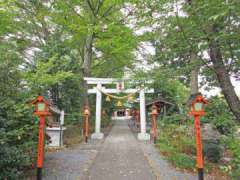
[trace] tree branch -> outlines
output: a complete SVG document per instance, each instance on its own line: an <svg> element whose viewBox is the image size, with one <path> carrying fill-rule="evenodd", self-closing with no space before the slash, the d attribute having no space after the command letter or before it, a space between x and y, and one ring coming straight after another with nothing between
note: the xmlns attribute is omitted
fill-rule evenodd
<svg viewBox="0 0 240 180"><path fill-rule="evenodd" d="M203 60L201 56L200 56L195 52L194 52L194 48L191 42L190 43L184 31L184 29L181 24L179 19L178 8L177 6L177 12L176 10L175 14L177 21L179 27L182 33L183 37L191 48L192 54L193 52L204 64L205 65L214 72L216 73L215 69L209 66L208 63L209 62L205 62L207 61Z"/></svg>

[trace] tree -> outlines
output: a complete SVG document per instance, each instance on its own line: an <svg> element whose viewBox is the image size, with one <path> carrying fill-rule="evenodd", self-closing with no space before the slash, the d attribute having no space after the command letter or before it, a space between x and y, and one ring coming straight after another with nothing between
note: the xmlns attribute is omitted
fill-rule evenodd
<svg viewBox="0 0 240 180"><path fill-rule="evenodd" d="M230 108L238 121L240 121L239 113L240 102L232 85L230 78L239 75L239 34L237 29L239 28L239 8L237 5L237 1L225 1L219 0L210 2L205 0L197 1L191 1L191 6L187 3L183 1L170 1L151 1L141 2L141 7L145 6L146 12L142 15L148 19L152 17L151 25L155 27L152 32L155 34L156 46L158 53L156 59L159 63L165 66L172 67L182 72L185 77L189 77L189 64L192 56L189 52L194 53L197 57L197 66L201 65L201 75L206 79L208 84L220 86ZM158 16L153 17L153 13Z"/></svg>
<svg viewBox="0 0 240 180"><path fill-rule="evenodd" d="M24 169L32 165L32 158L34 157L37 137L37 126L32 115L32 110L28 107L27 101L30 96L22 83L22 74L20 67L24 60L21 54L26 44L14 35L21 29L22 23L16 20L18 16L18 12L16 6L10 1L1 1L0 17L1 24L4 24L0 28L0 54L1 52L0 61L0 145L1 143L0 152L0 167L1 171L0 175L0 179L13 179L20 178L24 179L23 174Z"/></svg>
<svg viewBox="0 0 240 180"><path fill-rule="evenodd" d="M113 64L114 59L122 62L120 67L116 65L116 67L111 66L111 68L122 72L122 67L126 65L127 61L124 57L131 57L129 55L136 46L136 42L133 35L132 31L124 25L123 15L120 11L123 7L124 3L120 1L100 0L91 1L87 0L76 2L78 1L72 1L68 2L60 0L56 2L55 7L57 11L53 13L55 23L63 27L64 30L69 41L74 41L74 46L78 49L82 63L82 77L89 77L94 69L99 69L105 65ZM84 104L88 104L88 97L87 92L88 86L85 81L82 81L83 87ZM117 38L114 35L116 34L115 30L122 36ZM101 73L101 76L108 74L106 73ZM130 44L126 44L127 41Z"/></svg>

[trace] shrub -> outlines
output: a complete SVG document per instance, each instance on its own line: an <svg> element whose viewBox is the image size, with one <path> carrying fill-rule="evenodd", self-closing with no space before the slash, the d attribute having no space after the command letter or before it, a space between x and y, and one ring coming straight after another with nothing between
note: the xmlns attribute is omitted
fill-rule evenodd
<svg viewBox="0 0 240 180"><path fill-rule="evenodd" d="M231 165L231 169L230 173L232 177L234 180L238 180L238 179L240 176L240 143L239 139L237 139L232 136L229 136L222 139L222 144L225 144L226 148L230 150L232 154L232 156L233 156L231 161L229 165L230 167Z"/></svg>
<svg viewBox="0 0 240 180"><path fill-rule="evenodd" d="M32 113L27 106L23 103L17 103L8 99L2 104L0 104L0 145L1 143L0 150L0 179L20 179L23 175L24 171L31 168L33 164L33 157L35 161L37 142L37 121L34 121L34 117L32 117Z"/></svg>
<svg viewBox="0 0 240 180"><path fill-rule="evenodd" d="M210 162L217 163L218 163L221 158L222 150L223 150L219 144L219 143L215 141L207 140L208 141L204 141L203 146L203 151L206 159L207 158Z"/></svg>
<svg viewBox="0 0 240 180"><path fill-rule="evenodd" d="M163 123L170 124L181 124L187 121L187 119L186 115L182 114L181 114L175 113L177 114L173 114L169 116L166 116L162 117L160 121Z"/></svg>
<svg viewBox="0 0 240 180"><path fill-rule="evenodd" d="M216 96L211 99L209 103L206 107L206 116L202 118L202 123L206 122L214 124L218 131L222 134L223 134L227 135L232 133L235 125L234 118L225 100L221 98Z"/></svg>
<svg viewBox="0 0 240 180"><path fill-rule="evenodd" d="M159 124L160 129L159 130L159 136L157 145L159 149L173 165L179 168L188 169L194 169L195 167L195 159L192 157L194 156L196 151L195 148L194 137L188 135L188 130L187 126L181 126L173 124Z"/></svg>

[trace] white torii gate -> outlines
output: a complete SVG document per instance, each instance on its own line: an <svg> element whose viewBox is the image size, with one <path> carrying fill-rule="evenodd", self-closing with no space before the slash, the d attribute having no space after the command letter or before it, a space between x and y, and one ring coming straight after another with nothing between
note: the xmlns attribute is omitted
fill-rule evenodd
<svg viewBox="0 0 240 180"><path fill-rule="evenodd" d="M141 131L138 135L138 139L141 140L148 140L150 139L150 135L146 132L146 119L145 100L145 93L154 93L154 89L143 89L145 88L139 89L125 89L121 90L115 89L107 89L101 85L106 84L115 84L119 83L119 79L109 78L95 78L85 77L84 80L88 82L86 83L89 84L95 85L97 86L92 89L88 89L88 94L96 94L96 111L95 128L95 132L91 136L92 139L101 139L105 136L104 135L101 131L101 118L102 98L102 92L110 94L117 93L136 93L139 91L140 105L140 123Z"/></svg>

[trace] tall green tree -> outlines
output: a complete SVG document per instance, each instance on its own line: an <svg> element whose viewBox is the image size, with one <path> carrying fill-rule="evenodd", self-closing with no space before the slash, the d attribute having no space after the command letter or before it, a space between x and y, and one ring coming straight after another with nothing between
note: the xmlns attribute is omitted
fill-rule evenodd
<svg viewBox="0 0 240 180"><path fill-rule="evenodd" d="M59 102L63 102L63 96L66 102L72 102L70 94L67 98L65 92L71 92L67 90L71 83L75 84L75 91L74 95L84 99L86 105L88 101L87 91L88 87L83 78L91 75L100 77L113 76L122 76L125 66L131 67L132 61L134 56L132 52L136 46L137 42L133 33L125 24L125 17L121 11L124 6L124 2L118 1L109 1L103 0L89 1L85 0L79 1L64 1L60 0L47 2L42 0L30 1L15 1L17 6L22 12L19 17L20 21L26 22L26 26L21 30L21 37L28 42L30 49L37 49L34 54L34 57L29 60L24 64L26 68L27 72L26 76L31 87L37 87L38 91L50 92L51 96L55 97L55 103L59 105ZM40 87L35 85L40 81L33 80L40 76L36 74L42 74L42 81L45 86ZM64 74L68 72L74 73L73 78L67 78ZM41 67L45 67L49 68L43 72ZM52 67L49 65L49 61L53 62ZM55 75L60 75L58 79ZM45 73L51 73L48 75Z"/></svg>
<svg viewBox="0 0 240 180"><path fill-rule="evenodd" d="M136 42L132 31L124 25L124 17L120 10L124 7L124 1L97 0L69 1L62 1L60 0L55 2L55 7L57 11L53 13L55 23L63 27L63 29L66 34L66 38L74 44L80 55L80 60L82 63L82 76L87 77L94 74L102 76L106 76L118 71L118 74L123 71L123 67L127 65L129 66L131 61L133 58L132 51L136 46ZM84 104L88 104L88 99L87 92L88 86L84 80L83 83L83 90ZM108 66L107 71L100 71L104 66ZM111 68L108 68L111 63Z"/></svg>
<svg viewBox="0 0 240 180"><path fill-rule="evenodd" d="M24 61L22 54L24 49L26 48L26 43L20 39L17 35L21 29L22 23L17 20L18 15L18 10L13 1L4 1L6 0L0 2L0 23L2 24L0 28L0 51L1 55L0 60L0 145L0 170L1 168L0 179L12 179L23 178L23 171L31 166L33 162L32 159L34 157L37 137L37 125L32 116L32 112L27 103L29 97L28 90L23 83L23 75L21 69L21 65Z"/></svg>
<svg viewBox="0 0 240 180"><path fill-rule="evenodd" d="M142 9L140 16L144 21L144 25L153 26L153 41L157 51L156 61L165 66L172 67L178 70L182 70L182 75L189 79L190 70L200 66L200 74L205 78L205 82L211 85L215 85L220 87L229 106L238 121L240 121L240 103L233 86L230 78L239 75L239 12L238 1L234 0L230 1L216 0L218 1L207 1L203 0L197 1L177 1L170 0L166 1L138 1L137 3L139 8ZM195 63L191 63L192 53L196 56L197 61Z"/></svg>

